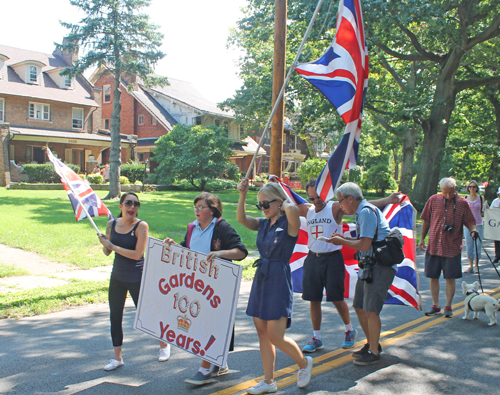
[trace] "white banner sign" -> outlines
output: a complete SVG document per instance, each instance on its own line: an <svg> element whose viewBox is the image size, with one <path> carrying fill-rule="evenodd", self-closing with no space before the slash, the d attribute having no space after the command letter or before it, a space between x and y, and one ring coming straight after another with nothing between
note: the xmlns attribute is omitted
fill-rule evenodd
<svg viewBox="0 0 500 395"><path fill-rule="evenodd" d="M164 245L161 240L149 237L141 285L141 289L134 327L155 338L169 343L219 366L225 367L232 334L236 311L242 272L242 267L229 261L217 258L208 263L205 255L177 245Z"/></svg>
<svg viewBox="0 0 500 395"><path fill-rule="evenodd" d="M485 210L484 225L484 238L492 240L500 240L500 209L495 208L491 209L492 208Z"/></svg>

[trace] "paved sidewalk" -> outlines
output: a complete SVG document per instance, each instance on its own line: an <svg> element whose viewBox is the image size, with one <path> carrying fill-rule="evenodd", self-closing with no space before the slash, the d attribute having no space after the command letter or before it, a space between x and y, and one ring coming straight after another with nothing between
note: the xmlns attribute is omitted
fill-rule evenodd
<svg viewBox="0 0 500 395"><path fill-rule="evenodd" d="M105 280L109 279L112 266L99 267L86 270L78 269L62 263L53 262L41 257L37 254L19 249L10 247L0 244L0 263L11 265L28 270L31 275L0 278L0 293L12 292L39 287L52 287L67 284L69 279L96 280Z"/></svg>

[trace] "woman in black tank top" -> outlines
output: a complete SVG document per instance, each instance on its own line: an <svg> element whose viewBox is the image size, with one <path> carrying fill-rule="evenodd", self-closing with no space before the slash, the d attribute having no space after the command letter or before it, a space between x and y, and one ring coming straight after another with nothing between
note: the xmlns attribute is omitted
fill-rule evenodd
<svg viewBox="0 0 500 395"><path fill-rule="evenodd" d="M127 292L131 295L135 305L137 307L144 261L144 253L147 241L149 228L147 223L138 219L137 215L140 203L136 194L132 193L127 193L121 196L119 207L121 211L119 218L109 221L107 225L106 235L102 235L98 238L103 245L103 252L107 255L114 251L115 255L110 281L108 297L110 310L111 334L115 357L103 368L107 371L113 370L124 365L122 355L123 333L122 325L123 313ZM170 346L166 343L160 341L160 353L159 362L166 361L170 355Z"/></svg>

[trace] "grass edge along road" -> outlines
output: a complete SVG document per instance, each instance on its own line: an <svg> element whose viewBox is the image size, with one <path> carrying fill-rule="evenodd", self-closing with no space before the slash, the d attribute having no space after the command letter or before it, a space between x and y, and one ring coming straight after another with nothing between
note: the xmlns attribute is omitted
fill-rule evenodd
<svg viewBox="0 0 500 395"><path fill-rule="evenodd" d="M440 316L424 316L422 317L381 333L380 338L380 344L384 348L418 334L434 326L435 326L451 319ZM354 349L337 349L312 359L315 365L322 362L328 361L320 365L313 367L311 377L326 372L346 363L353 361L352 352L365 344L366 339L356 342ZM281 377L288 376L280 380L277 380L277 387L280 389L296 383L297 379L296 375L298 368L297 364L275 371L275 379ZM253 379L211 394L209 395L232 395L245 390L257 384L265 376L261 376ZM452 319L458 318L464 311L464 300L452 306L454 315ZM497 300L500 294L492 295L500 291L500 287L484 294L492 296ZM342 355L342 357L327 361L338 356Z"/></svg>

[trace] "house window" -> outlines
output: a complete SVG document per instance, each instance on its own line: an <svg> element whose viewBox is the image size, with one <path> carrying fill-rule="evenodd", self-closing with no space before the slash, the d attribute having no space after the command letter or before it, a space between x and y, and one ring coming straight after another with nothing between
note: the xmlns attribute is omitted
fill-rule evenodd
<svg viewBox="0 0 500 395"><path fill-rule="evenodd" d="M139 162L144 162L144 153L138 153L138 158Z"/></svg>
<svg viewBox="0 0 500 395"><path fill-rule="evenodd" d="M0 121L3 122L5 121L4 115L5 111L4 106L5 108L5 99L1 98L0 99Z"/></svg>
<svg viewBox="0 0 500 395"><path fill-rule="evenodd" d="M82 108L73 108L72 115L72 125L73 129L83 129L84 111Z"/></svg>
<svg viewBox="0 0 500 395"><path fill-rule="evenodd" d="M153 115L151 118L151 125L156 125L157 123L157 121L155 117Z"/></svg>
<svg viewBox="0 0 500 395"><path fill-rule="evenodd" d="M139 115L138 118L138 125L144 125L144 115Z"/></svg>
<svg viewBox="0 0 500 395"><path fill-rule="evenodd" d="M288 148L293 149L297 148L296 147L296 138L298 137L291 135L290 136L290 147Z"/></svg>
<svg viewBox="0 0 500 395"><path fill-rule="evenodd" d="M220 125L220 120L215 120L215 126L219 127Z"/></svg>
<svg viewBox="0 0 500 395"><path fill-rule="evenodd" d="M36 83L38 80L38 71L36 66L31 66L33 65L29 66L29 82Z"/></svg>
<svg viewBox="0 0 500 395"><path fill-rule="evenodd" d="M103 101L104 103L108 103L111 102L111 89L110 85L104 85L103 88Z"/></svg>
<svg viewBox="0 0 500 395"><path fill-rule="evenodd" d="M64 80L64 87L67 88L71 88L72 86L72 78L69 76L63 76Z"/></svg>
<svg viewBox="0 0 500 395"><path fill-rule="evenodd" d="M200 125L202 124L202 120L201 117L196 117L196 125Z"/></svg>
<svg viewBox="0 0 500 395"><path fill-rule="evenodd" d="M29 118L39 120L50 121L50 105L46 104L36 103L29 103Z"/></svg>
<svg viewBox="0 0 500 395"><path fill-rule="evenodd" d="M110 128L110 119L104 119L104 129L109 130Z"/></svg>

